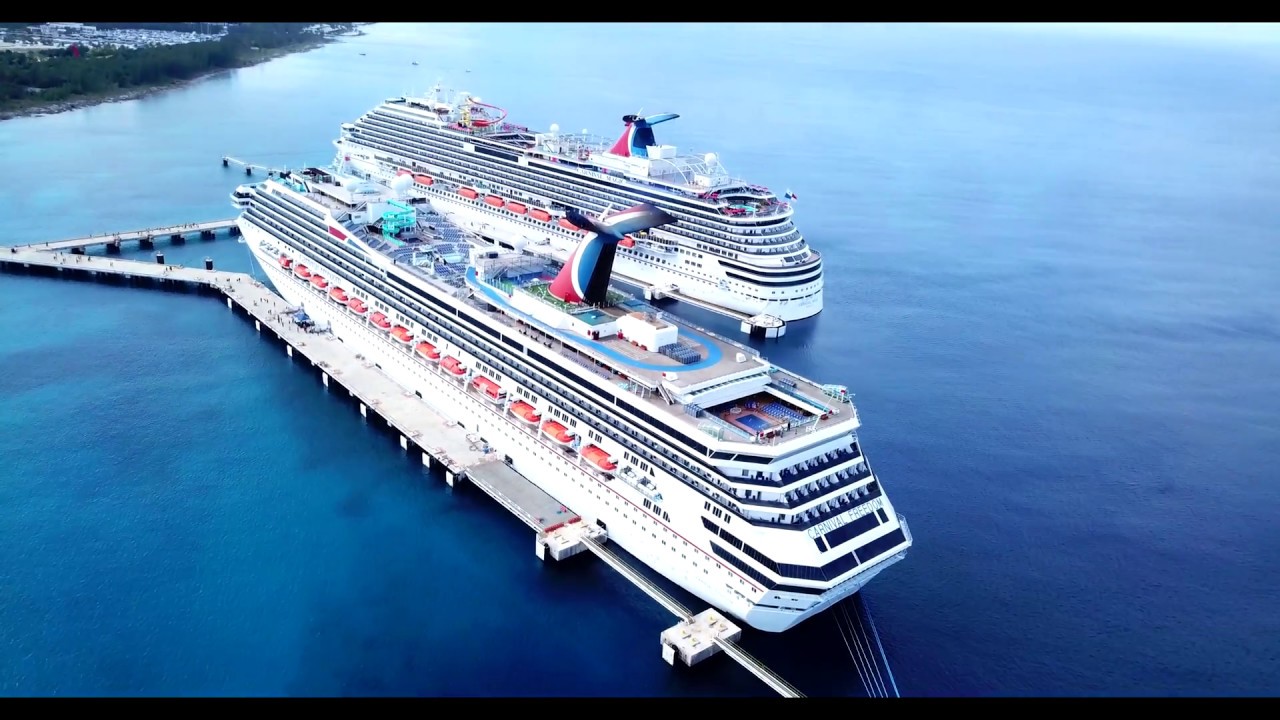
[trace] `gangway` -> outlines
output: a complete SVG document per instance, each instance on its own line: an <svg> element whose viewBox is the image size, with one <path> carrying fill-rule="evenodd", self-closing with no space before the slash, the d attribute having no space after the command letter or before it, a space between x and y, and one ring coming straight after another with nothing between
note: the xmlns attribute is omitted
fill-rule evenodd
<svg viewBox="0 0 1280 720"><path fill-rule="evenodd" d="M687 665L693 665L721 650L780 695L789 698L805 697L800 691L736 644L743 631L712 608L696 615L646 576L636 570L594 537L582 538L585 547L678 618L680 622L662 633L663 657L672 665L677 652Z"/></svg>
<svg viewBox="0 0 1280 720"><path fill-rule="evenodd" d="M799 698L804 696L800 691L747 652L732 640L717 637L713 640L724 652L780 695L789 698Z"/></svg>
<svg viewBox="0 0 1280 720"><path fill-rule="evenodd" d="M685 606L646 577L631 567L623 560L610 550L593 538L586 538L584 542L589 550L651 597L666 609L684 622L691 622L695 616Z"/></svg>
<svg viewBox="0 0 1280 720"><path fill-rule="evenodd" d="M222 166L227 167L234 165L243 167L246 175L252 175L255 169L266 172L268 176L282 174L289 169L272 168L267 166L251 163L241 159L229 156L222 156Z"/></svg>

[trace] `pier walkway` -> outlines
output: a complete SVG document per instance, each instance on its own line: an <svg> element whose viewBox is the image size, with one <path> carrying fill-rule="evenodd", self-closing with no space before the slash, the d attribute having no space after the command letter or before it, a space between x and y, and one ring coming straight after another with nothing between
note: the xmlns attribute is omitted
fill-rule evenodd
<svg viewBox="0 0 1280 720"><path fill-rule="evenodd" d="M559 561L588 549L678 618L678 624L660 634L663 656L672 665L677 654L690 666L722 651L783 697L804 697L799 691L735 644L743 631L712 608L695 614L604 545L608 535L600 526L584 520L515 471L475 433L467 433L458 423L439 414L419 394L405 390L373 363L350 351L330 334L309 332L294 323L287 301L247 274L215 270L210 259L203 268L47 251L51 248L83 248L85 238L58 243L13 247L0 252L0 270L74 279L135 282L153 287L175 287L219 294L233 312L237 308L253 320L256 331L281 341L289 358L303 357L318 369L325 388L336 382L357 403L362 418L381 419L398 438L403 451L421 450L421 464L442 466L449 486L466 478L535 531L537 556L544 558L547 551Z"/></svg>
<svg viewBox="0 0 1280 720"><path fill-rule="evenodd" d="M16 247L22 250L61 251L72 250L82 250L99 245L118 250L122 243L137 241L145 248L153 246L155 239L165 238L182 243L188 236L199 235L205 238L212 238L218 232L230 230L233 235L238 234L235 218L213 221L152 228L122 232L98 234L64 240L29 244Z"/></svg>
<svg viewBox="0 0 1280 720"><path fill-rule="evenodd" d="M736 642L741 636L741 630L712 608L696 615L646 576L633 568L620 557L594 538L584 538L582 542L590 551L678 618L678 624L663 632L660 639L663 647L663 657L671 664L677 654L690 666L713 655L719 649L783 697L800 698L805 696L796 688L740 647Z"/></svg>

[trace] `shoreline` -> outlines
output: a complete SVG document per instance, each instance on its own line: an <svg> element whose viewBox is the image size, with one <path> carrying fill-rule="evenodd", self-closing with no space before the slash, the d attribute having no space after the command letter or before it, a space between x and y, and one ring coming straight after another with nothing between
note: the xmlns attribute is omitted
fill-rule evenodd
<svg viewBox="0 0 1280 720"><path fill-rule="evenodd" d="M236 67L213 69L183 80L173 81L157 85L130 88L102 94L64 100L46 104L0 111L0 122L13 119L54 115L99 105L136 100L152 95L185 87L217 75L255 66L285 56L317 49L346 37L351 37L365 34L357 28L355 32L322 37L315 41L288 48L279 48L263 51L262 55L247 63Z"/></svg>

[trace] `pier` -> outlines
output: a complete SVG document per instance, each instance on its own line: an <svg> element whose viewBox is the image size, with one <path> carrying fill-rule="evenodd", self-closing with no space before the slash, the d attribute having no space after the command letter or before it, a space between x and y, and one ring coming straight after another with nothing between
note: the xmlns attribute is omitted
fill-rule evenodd
<svg viewBox="0 0 1280 720"><path fill-rule="evenodd" d="M113 233L105 233L64 240L16 246L11 250L62 251L70 251L79 255L90 247L103 246L109 251L120 252L122 243L137 242L142 249L153 248L156 240L165 238L176 244L182 244L188 237L197 236L207 240L214 239L219 232L228 231L232 237L240 234L234 218L198 223L194 223Z"/></svg>
<svg viewBox="0 0 1280 720"><path fill-rule="evenodd" d="M244 169L245 175L252 176L255 169L256 170L267 173L268 177L285 172L288 169L280 169L247 162L241 159L229 156L223 156L221 161L224 168L235 165Z"/></svg>
<svg viewBox="0 0 1280 720"><path fill-rule="evenodd" d="M587 522L517 472L479 436L436 411L425 398L400 386L371 361L353 353L330 334L309 332L294 323L288 303L268 287L246 274L215 270L212 259L206 258L203 268L164 264L161 252L154 262L84 255L82 248L116 240L141 239L143 232L98 236L0 250L0 271L206 293L224 299L229 310L242 312L260 334L280 342L289 358L304 360L317 370L323 387L344 389L363 418L382 421L406 453L419 453L423 467L442 469L447 483L454 488L466 481L498 502L535 532L535 553L544 561L548 554L558 562L588 550L677 617L677 624L659 635L663 659L674 666L677 655L689 667L722 651L783 697L804 697L799 691L736 644L743 631L714 608L695 614L606 546L607 532L594 522ZM232 226L232 220L175 227L191 233ZM73 252L50 252L66 248Z"/></svg>

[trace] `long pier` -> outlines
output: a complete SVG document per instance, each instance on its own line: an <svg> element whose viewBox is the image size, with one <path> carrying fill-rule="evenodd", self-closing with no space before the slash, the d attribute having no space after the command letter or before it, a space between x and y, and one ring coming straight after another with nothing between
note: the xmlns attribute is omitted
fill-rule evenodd
<svg viewBox="0 0 1280 720"><path fill-rule="evenodd" d="M182 244L189 236L199 236L204 239L214 239L219 232L227 231L233 236L240 234L235 219L220 220L144 229L113 233L105 233L64 240L15 246L15 250L69 251L78 254L91 247L103 246L109 251L120 251L123 243L130 242L138 242L141 248L146 249L153 247L156 239L167 238L175 244Z"/></svg>
<svg viewBox="0 0 1280 720"><path fill-rule="evenodd" d="M266 173L270 176L283 173L285 170L248 162L241 159L229 156L223 156L221 161L224 168L234 165L244 168L245 175L252 176L255 169Z"/></svg>
<svg viewBox="0 0 1280 720"><path fill-rule="evenodd" d="M405 453L420 452L423 466L443 469L446 482L452 487L467 479L535 531L536 553L543 560L548 553L560 561L587 549L677 617L678 623L661 634L662 657L671 665L677 655L690 666L722 651L783 697L804 697L798 690L735 644L743 631L713 608L695 614L604 545L608 534L596 523L586 522L514 470L476 434L434 410L426 399L401 387L372 362L352 353L327 333L312 333L294 324L289 306L279 295L247 274L215 270L211 258L201 267L191 267L154 262L49 251L56 248L79 249L99 243L102 235L52 243L11 247L8 252L0 251L0 270L65 278L129 283L152 287L203 292L222 297L231 311L240 311L253 321L255 330L282 343L289 358L304 359L317 369L324 387L335 384L345 389L364 419L380 419L397 438ZM196 233L207 229L196 225Z"/></svg>

